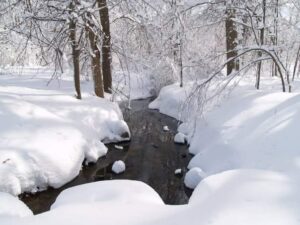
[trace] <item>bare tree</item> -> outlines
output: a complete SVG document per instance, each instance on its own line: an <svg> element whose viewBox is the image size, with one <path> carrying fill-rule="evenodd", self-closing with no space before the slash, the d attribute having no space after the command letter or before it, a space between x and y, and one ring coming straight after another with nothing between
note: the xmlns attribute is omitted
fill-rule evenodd
<svg viewBox="0 0 300 225"><path fill-rule="evenodd" d="M111 55L111 40L110 27L109 12L107 2L106 0L97 0L98 5L99 9L101 23L103 35L102 44L102 70L104 86L104 91L110 93L112 92L112 81L111 60L112 62Z"/></svg>

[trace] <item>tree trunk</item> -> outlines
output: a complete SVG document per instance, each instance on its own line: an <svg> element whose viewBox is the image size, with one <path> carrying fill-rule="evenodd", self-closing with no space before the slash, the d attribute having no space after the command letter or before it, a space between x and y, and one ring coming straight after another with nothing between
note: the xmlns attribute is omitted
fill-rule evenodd
<svg viewBox="0 0 300 225"><path fill-rule="evenodd" d="M293 71L292 81L294 81L296 75L298 64L300 57L300 46L299 46L296 57Z"/></svg>
<svg viewBox="0 0 300 225"><path fill-rule="evenodd" d="M262 18L263 22L263 25L260 32L260 45L263 46L264 44L264 40L265 34L264 36L265 31L266 19L266 0L262 0L262 6L263 14ZM258 63L257 72L256 85L255 85L258 90L260 87L260 81L261 73L262 63L261 61ZM258 55L260 57L262 56L262 52L259 52Z"/></svg>
<svg viewBox="0 0 300 225"><path fill-rule="evenodd" d="M110 27L109 14L106 0L97 0L99 9L101 24L103 30L103 34L102 55L102 67L103 77L104 87L104 91L110 93L112 92L112 83L111 58L111 42Z"/></svg>
<svg viewBox="0 0 300 225"><path fill-rule="evenodd" d="M226 17L225 25L226 33L226 44L227 56L227 60L228 60L237 56L238 52L236 49L238 44L238 39L237 41L238 35L238 34L234 20L235 16L235 9L231 9L229 6L226 11L227 16ZM239 71L239 63L238 59L234 60L231 60L227 65L227 75L229 75L235 70Z"/></svg>
<svg viewBox="0 0 300 225"><path fill-rule="evenodd" d="M96 96L100 97L104 97L103 82L102 76L101 63L100 64L101 57L100 52L97 45L97 37L92 29L93 28L93 24L92 24L89 22L88 21L89 27L87 28L90 45L92 51L91 60L92 65L92 69L94 84L94 89Z"/></svg>
<svg viewBox="0 0 300 225"><path fill-rule="evenodd" d="M74 78L75 90L77 95L76 98L81 99L80 79L80 52L77 40L76 39L76 24L75 22L71 20L69 26L70 32L69 37L71 41L72 49L72 53L74 72Z"/></svg>

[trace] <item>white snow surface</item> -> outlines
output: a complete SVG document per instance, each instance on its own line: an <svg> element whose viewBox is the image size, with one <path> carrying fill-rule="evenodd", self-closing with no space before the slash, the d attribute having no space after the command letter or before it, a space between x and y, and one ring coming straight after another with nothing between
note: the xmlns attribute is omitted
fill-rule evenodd
<svg viewBox="0 0 300 225"><path fill-rule="evenodd" d="M179 132L175 135L174 140L174 142L180 144L184 144L187 138L186 135L180 132Z"/></svg>
<svg viewBox="0 0 300 225"><path fill-rule="evenodd" d="M16 197L13 196L7 193L0 192L0 221L1 223L1 219L9 217L22 217L29 216L33 215L30 209L22 202Z"/></svg>
<svg viewBox="0 0 300 225"><path fill-rule="evenodd" d="M181 174L182 173L182 169L179 168L175 170L174 173L176 175Z"/></svg>
<svg viewBox="0 0 300 225"><path fill-rule="evenodd" d="M157 98L149 104L149 108L152 109L158 109L160 113L166 114L179 120L183 120L184 121L187 116L187 112L183 110L183 107L190 92L191 84L188 84L186 88L185 86L181 88L179 83L163 87L160 92Z"/></svg>
<svg viewBox="0 0 300 225"><path fill-rule="evenodd" d="M85 159L89 162L94 162L100 157L106 154L107 149L102 142L112 142L124 140L122 134L129 133L128 126L124 121L118 105L107 100L98 98L89 93L88 85L83 82L83 100L77 100L73 95L73 84L72 80L53 81L50 85L46 85L49 80L46 76L41 78L26 76L0 75L0 82L0 180L0 191L17 195L23 192L36 192L50 186L57 188L68 182L77 176Z"/></svg>
<svg viewBox="0 0 300 225"><path fill-rule="evenodd" d="M185 177L184 182L186 186L187 187L191 189L197 188L196 187L206 176L205 172L203 172L201 168L195 167L193 168L187 172Z"/></svg>
<svg viewBox="0 0 300 225"><path fill-rule="evenodd" d="M261 90L257 90L253 87L254 79L245 77L226 99L204 114L204 118L199 118L196 122L196 127L193 131L190 125L186 123L181 124L178 130L187 136L190 146L189 151L196 156L189 163L189 168L200 167L209 175L233 169L247 168L272 170L280 172L294 173L298 173L300 166L300 158L298 147L300 143L297 130L300 125L300 85L299 81L293 83L293 93L282 93L279 79L275 78L263 78L261 82ZM178 110L181 103L187 100L178 101L178 93L183 93L183 89L178 86L178 84L173 84L162 89L157 99L150 104L166 114L179 118ZM174 107L167 106L172 104ZM186 93L190 93L187 89Z"/></svg>
<svg viewBox="0 0 300 225"><path fill-rule="evenodd" d="M125 148L122 146L118 145L114 145L114 149L115 148L119 150L123 150Z"/></svg>
<svg viewBox="0 0 300 225"><path fill-rule="evenodd" d="M300 95L297 88L298 83L294 83L294 93L280 93L280 87L277 87L278 79L262 79L262 90L256 91L253 87L253 80L246 79L235 89L229 98L198 121L194 135L189 139L191 152L196 155L189 165L190 169L198 167L203 169L207 176L196 187L187 205L172 206L163 204L158 195L147 185L133 181L119 180L100 182L79 186L65 191L60 195L50 211L36 216L20 217L0 217L0 225L7 225L15 224L22 225L63 225L67 224L78 225L97 225L101 224L110 225L133 225L137 224L158 225L230 225L234 224L253 225L280 225L284 224L293 225L300 225L300 198L298 191L300 184L299 168L300 162L298 130L300 126ZM184 123L179 130L189 136L187 127Z"/></svg>
<svg viewBox="0 0 300 225"><path fill-rule="evenodd" d="M5 218L0 217L1 225L9 225L13 224L24 225L63 225L67 224L78 225L102 225L127 225L138 224L161 225L229 225L233 224L260 225L270 224L279 225L285 224L294 225L299 224L300 216L300 198L298 194L299 183L293 177L289 177L282 173L263 170L250 170L238 169L210 176L204 179L196 188L188 204L175 206L165 205L155 191L147 185L136 181L118 180L92 183L75 187L64 191L57 199L50 211L39 215L21 218L15 217Z"/></svg>
<svg viewBox="0 0 300 225"><path fill-rule="evenodd" d="M169 127L165 125L164 127L163 125L163 131L167 131L165 132L169 131Z"/></svg>
<svg viewBox="0 0 300 225"><path fill-rule="evenodd" d="M126 170L126 166L124 162L121 160L117 160L119 161L115 161L112 166L112 171L117 174L122 173Z"/></svg>
<svg viewBox="0 0 300 225"><path fill-rule="evenodd" d="M88 204L97 202L118 203L124 203L128 204L135 203L143 203L163 205L163 202L158 194L149 186L143 183L138 181L120 180L113 180L109 181L104 181L76 186L72 188L63 191L58 197L55 202L51 207L51 209L55 209L66 205L79 204Z"/></svg>

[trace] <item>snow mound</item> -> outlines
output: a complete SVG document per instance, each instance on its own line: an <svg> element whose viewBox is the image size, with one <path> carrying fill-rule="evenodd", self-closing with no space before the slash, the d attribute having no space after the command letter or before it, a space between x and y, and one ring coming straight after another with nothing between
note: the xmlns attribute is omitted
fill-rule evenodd
<svg viewBox="0 0 300 225"><path fill-rule="evenodd" d="M149 108L152 109L157 109L160 111L159 112L183 121L188 117L187 112L188 111L183 111L183 107L189 94L189 90L190 84L188 84L184 87L180 88L179 84L176 83L162 88L157 98L149 104Z"/></svg>
<svg viewBox="0 0 300 225"><path fill-rule="evenodd" d="M206 177L206 174L202 171L203 170L197 167L194 167L186 173L185 177L184 182L187 188L194 189L201 181L202 180Z"/></svg>
<svg viewBox="0 0 300 225"><path fill-rule="evenodd" d="M126 167L124 162L120 160L116 161L115 161L112 166L112 171L117 174L123 173L125 171Z"/></svg>
<svg viewBox="0 0 300 225"><path fill-rule="evenodd" d="M186 141L186 135L182 133L178 132L175 136L174 138L174 142L180 144L184 144Z"/></svg>
<svg viewBox="0 0 300 225"><path fill-rule="evenodd" d="M22 217L31 216L33 215L30 209L22 202L17 198L7 193L0 192L0 222L1 220L1 219L9 217Z"/></svg>
<svg viewBox="0 0 300 225"><path fill-rule="evenodd" d="M58 197L55 202L51 207L53 209L61 207L66 205L81 204L88 204L97 202L102 203L114 202L118 204L127 203L125 204L136 203L141 203L156 204L163 205L163 202L159 195L149 186L143 182L126 180L112 180L110 181L104 181L86 184L73 187L69 189L63 191Z"/></svg>
<svg viewBox="0 0 300 225"><path fill-rule="evenodd" d="M35 224L52 225L76 224L77 225L102 223L108 225L148 224L153 225L180 225L184 224L195 225L229 225L233 224L256 225L263 225L267 224L278 225L286 224L293 225L298 225L300 220L300 198L298 194L299 180L295 179L298 175L292 176L282 173L260 170L246 170L241 169L225 172L210 176L202 180L193 193L188 204L176 206L165 205L157 193L150 187L142 182L122 180L104 181L77 186L63 191L58 197L50 211L39 215L22 218L12 218L8 221L0 216L1 225L9 225L13 224L24 225L31 225Z"/></svg>
<svg viewBox="0 0 300 225"><path fill-rule="evenodd" d="M121 141L130 139L130 133L127 125L117 104L96 97L83 91L83 100L78 100L72 96L72 82L62 80L60 86L45 86L49 78L35 78L8 76L2 75L0 79L0 137L0 191L17 195L23 192L34 192L46 189L49 186L58 188L76 177L81 169L84 158L88 162L94 162L100 157L106 154L107 149L101 140L110 141Z"/></svg>
<svg viewBox="0 0 300 225"><path fill-rule="evenodd" d="M283 224L299 224L300 214L299 215L300 198L298 194L299 180L295 179L299 175L293 176L272 171L247 169L239 169L237 170L227 171L214 175L208 177L201 182L194 191L188 204L192 207L192 211L199 213L198 220L202 222L198 224L211 224L215 225L224 224L254 224L259 225L270 224L274 224L278 225Z"/></svg>

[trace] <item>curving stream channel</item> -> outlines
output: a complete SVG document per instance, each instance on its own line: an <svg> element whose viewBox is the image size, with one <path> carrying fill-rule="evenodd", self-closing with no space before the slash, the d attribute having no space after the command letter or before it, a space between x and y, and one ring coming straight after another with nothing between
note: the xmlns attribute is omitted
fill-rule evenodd
<svg viewBox="0 0 300 225"><path fill-rule="evenodd" d="M34 194L24 194L19 198L36 214L48 211L61 191L70 187L86 183L105 180L116 179L126 179L143 181L156 190L166 204L183 204L187 203L191 192L183 186L183 179L190 156L186 145L176 145L173 140L178 124L177 120L162 114L155 110L148 109L148 105L152 99L146 99L144 100L136 100L131 102L131 110L127 110L125 107L121 107L123 111L125 121L127 122L132 134L132 138L130 142L118 143L117 146L123 146L123 150L115 148L115 144L111 144L107 145L109 149L108 154L104 157L100 158L96 164L85 166L77 177L69 183L58 189L49 188L48 190ZM125 173L117 175L112 173L111 169L112 163L117 160L123 160L126 165L126 169ZM180 167L184 173L181 175L175 175L174 171ZM169 127L170 131L166 132L162 130L165 125Z"/></svg>

